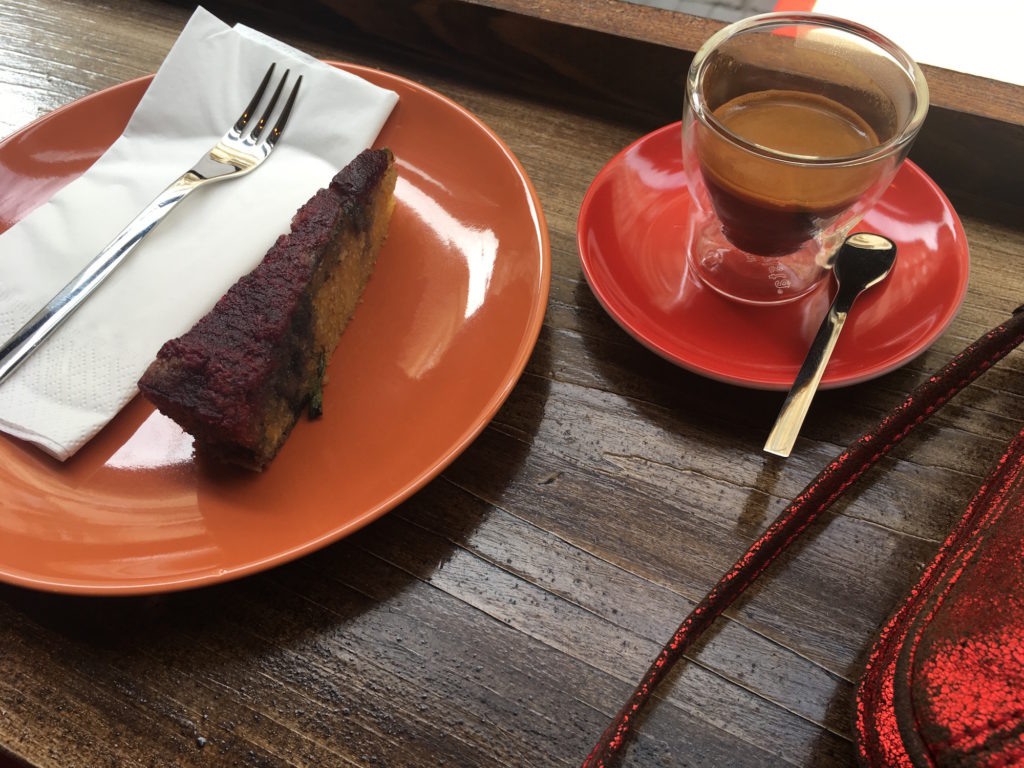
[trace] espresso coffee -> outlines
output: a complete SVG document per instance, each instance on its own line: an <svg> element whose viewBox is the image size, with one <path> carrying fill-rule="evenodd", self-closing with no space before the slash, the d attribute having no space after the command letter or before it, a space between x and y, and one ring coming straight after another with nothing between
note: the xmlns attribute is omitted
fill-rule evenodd
<svg viewBox="0 0 1024 768"><path fill-rule="evenodd" d="M741 95L719 106L712 114L721 127L748 144L794 157L785 161L731 142L709 127L703 127L697 138L697 150L704 182L727 239L743 251L762 256L784 255L795 250L821 230L822 221L837 215L859 198L879 176L878 169L870 163L815 165L813 159L852 157L879 145L879 139L869 124L851 109L823 95L787 90L766 90Z"/></svg>

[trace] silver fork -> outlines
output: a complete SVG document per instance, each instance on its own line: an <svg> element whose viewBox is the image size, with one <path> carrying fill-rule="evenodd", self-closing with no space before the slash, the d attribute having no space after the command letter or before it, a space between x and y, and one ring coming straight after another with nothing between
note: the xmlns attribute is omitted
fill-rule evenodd
<svg viewBox="0 0 1024 768"><path fill-rule="evenodd" d="M252 118L261 102L273 75L275 65L271 64L257 90L241 115L231 128L195 165L171 184L150 203L74 278L0 348L0 382L2 382L40 346L123 261L141 240L186 196L202 185L246 174L256 168L269 156L283 133L302 81L301 75L294 85L276 122L268 133L264 134L291 71L285 72L261 116L249 130Z"/></svg>

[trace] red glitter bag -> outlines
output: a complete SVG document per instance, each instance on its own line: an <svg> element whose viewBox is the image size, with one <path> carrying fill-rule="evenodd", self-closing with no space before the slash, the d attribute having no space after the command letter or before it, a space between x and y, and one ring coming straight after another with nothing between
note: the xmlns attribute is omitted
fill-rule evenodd
<svg viewBox="0 0 1024 768"><path fill-rule="evenodd" d="M1022 430L981 488L904 605L891 620L876 643L858 688L857 705L858 752L866 766L1007 766L1024 764L1024 434Z"/></svg>

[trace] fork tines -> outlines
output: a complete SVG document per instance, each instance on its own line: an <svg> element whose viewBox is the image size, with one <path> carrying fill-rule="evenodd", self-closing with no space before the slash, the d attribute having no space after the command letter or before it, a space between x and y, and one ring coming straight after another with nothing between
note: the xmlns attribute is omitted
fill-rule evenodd
<svg viewBox="0 0 1024 768"><path fill-rule="evenodd" d="M260 103L272 78L276 65L272 63L264 76L260 85L252 99L236 122L233 130L239 137L243 133ZM250 133L249 140L254 143L259 140L272 113L281 95L290 73L287 69L278 84L269 102ZM265 141L272 146L279 138L285 127L302 82L301 74L292 89L281 113Z"/></svg>

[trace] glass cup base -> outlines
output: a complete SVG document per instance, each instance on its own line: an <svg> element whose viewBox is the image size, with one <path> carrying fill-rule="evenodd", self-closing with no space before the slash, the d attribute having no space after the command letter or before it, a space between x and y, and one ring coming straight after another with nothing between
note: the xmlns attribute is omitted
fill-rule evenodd
<svg viewBox="0 0 1024 768"><path fill-rule="evenodd" d="M776 257L767 257L746 252L728 242L717 227L699 228L688 244L687 259L696 276L711 289L732 300L751 305L776 305L795 301L807 295L828 275L830 269L819 262L822 249L821 244L811 240L794 253Z"/></svg>

